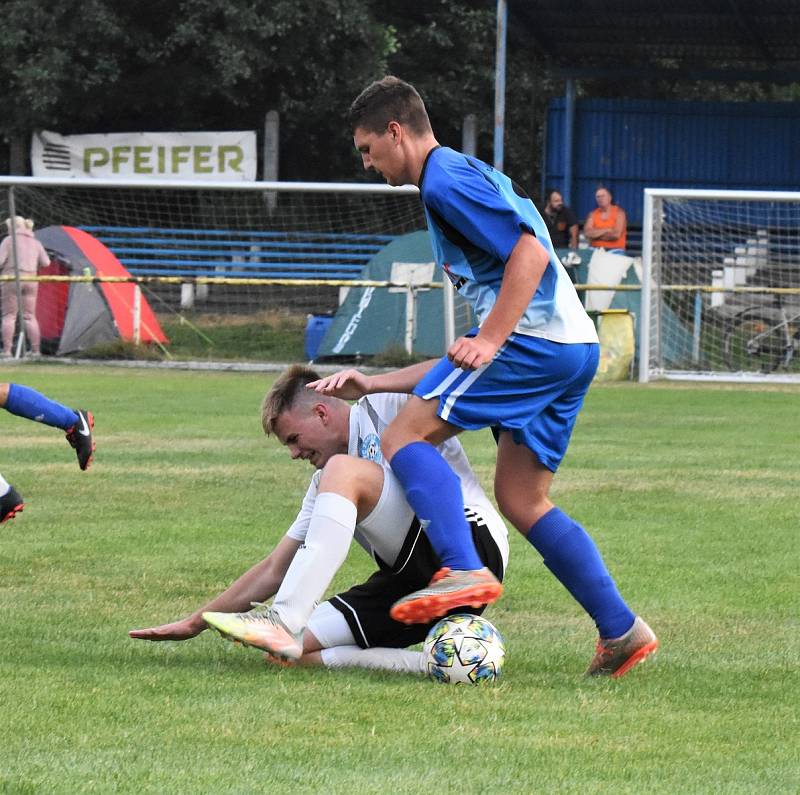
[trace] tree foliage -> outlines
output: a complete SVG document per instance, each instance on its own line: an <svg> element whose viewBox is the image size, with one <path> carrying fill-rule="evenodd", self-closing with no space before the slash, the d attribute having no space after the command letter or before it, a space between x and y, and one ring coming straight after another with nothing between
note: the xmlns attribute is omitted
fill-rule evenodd
<svg viewBox="0 0 800 795"><path fill-rule="evenodd" d="M137 0L133 3L120 0L6 0L0 35L0 80L6 89L0 136L26 140L33 129L50 129L64 134L156 130L262 129L266 111L280 112L281 133L280 176L284 179L365 179L343 118L351 100L369 82L391 71L416 85L427 102L436 132L442 142L460 148L463 117L470 112L477 115L480 157L492 159L496 6L493 0L440 0L423 5L416 0L190 0ZM528 69L509 68L507 166L523 184L530 175L536 135L528 101ZM521 89L524 102L515 101Z"/></svg>
<svg viewBox="0 0 800 795"><path fill-rule="evenodd" d="M166 3L159 0L86 0L81 4L67 0L7 0L0 39L5 58L0 64L0 80L6 87L5 113L0 121L0 131L7 139L43 127L63 133L159 130L261 129L266 110L280 111L287 166L292 178L327 178L336 162L330 140L343 134L343 114L354 88L382 72L395 43L391 29L375 21L366 0L182 0ZM347 137L338 145L338 161L350 158Z"/></svg>
<svg viewBox="0 0 800 795"><path fill-rule="evenodd" d="M0 27L0 51L4 52L0 64L0 82L4 87L4 113L0 123L0 130L7 135L27 132L36 127L61 125L88 106L90 118L93 97L102 94L122 77L119 50L125 43L125 35L118 16L105 0L84 0L78 13L78 3L60 2L46 3L39 0L8 0L3 6L3 18Z"/></svg>
<svg viewBox="0 0 800 795"><path fill-rule="evenodd" d="M0 135L26 149L29 133L38 127L64 133L262 129L266 111L278 110L281 124L280 178L293 180L370 179L362 171L343 118L353 97L369 82L391 72L413 83L425 98L437 136L445 144L460 148L463 117L473 112L478 120L478 156L491 162L493 155L496 0L211 0L4 0L0 37L0 82L4 87L4 113L0 119ZM522 29L509 28L506 98L505 170L537 197L547 100L564 93L563 82L550 77L544 59ZM738 85L631 83L625 86L625 95L669 99L779 99L770 86ZM599 80L580 82L580 96L619 96L619 86Z"/></svg>

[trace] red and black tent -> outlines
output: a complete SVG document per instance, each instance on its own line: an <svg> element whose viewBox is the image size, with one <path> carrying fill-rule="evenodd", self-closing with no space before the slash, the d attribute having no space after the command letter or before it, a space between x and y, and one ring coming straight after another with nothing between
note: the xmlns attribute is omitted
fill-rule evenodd
<svg viewBox="0 0 800 795"><path fill-rule="evenodd" d="M44 349L49 349L58 355L77 352L114 339L134 340L135 284L107 282L66 283L42 282L40 286L37 303L37 317L39 321ZM34 232L52 259L49 266L39 271L39 275L90 275L98 277L130 277L129 273L109 249L98 240L82 230L67 226L49 226ZM139 310L140 341L165 343L167 339L146 299L142 295Z"/></svg>

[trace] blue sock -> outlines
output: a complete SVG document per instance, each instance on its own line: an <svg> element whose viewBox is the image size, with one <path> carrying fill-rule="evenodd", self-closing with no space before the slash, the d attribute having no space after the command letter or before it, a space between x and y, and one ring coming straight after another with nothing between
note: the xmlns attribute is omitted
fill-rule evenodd
<svg viewBox="0 0 800 795"><path fill-rule="evenodd" d="M53 401L31 388L17 384L9 384L8 395L4 408L10 413L65 430L69 429L79 422L79 417L74 410Z"/></svg>
<svg viewBox="0 0 800 795"><path fill-rule="evenodd" d="M419 519L426 522L425 531L443 566L456 570L473 570L485 567L475 548L470 528L465 518L460 480L436 448L426 442L414 442L400 449L391 460L391 467L404 489L409 503Z"/></svg>
<svg viewBox="0 0 800 795"><path fill-rule="evenodd" d="M633 624L635 617L620 595L612 577L609 573L594 542L582 527L555 506L532 526L526 537L542 556L547 567L594 620L601 638L616 638L626 633Z"/></svg>

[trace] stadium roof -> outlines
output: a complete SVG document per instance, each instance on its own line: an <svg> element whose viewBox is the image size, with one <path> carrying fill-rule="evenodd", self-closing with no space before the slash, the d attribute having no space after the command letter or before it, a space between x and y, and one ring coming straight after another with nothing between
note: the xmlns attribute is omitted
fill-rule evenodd
<svg viewBox="0 0 800 795"><path fill-rule="evenodd" d="M800 2L791 0L508 0L508 33L518 41L522 38L539 51L554 73L564 77L646 79L670 77L674 79L728 81L747 80L782 84L800 81Z"/></svg>

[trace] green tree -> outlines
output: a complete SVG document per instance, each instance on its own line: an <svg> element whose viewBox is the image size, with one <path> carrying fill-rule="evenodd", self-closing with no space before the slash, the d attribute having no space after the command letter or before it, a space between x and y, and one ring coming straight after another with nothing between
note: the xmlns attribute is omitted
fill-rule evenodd
<svg viewBox="0 0 800 795"><path fill-rule="evenodd" d="M391 3L376 3L375 15L383 22L392 25L397 31L397 48L388 61L391 72L414 84L425 99L435 132L442 144L461 148L463 120L467 114L475 114L478 132L477 155L491 164L494 156L494 125L496 30L496 3L492 0L442 0L436 3L423 4L410 0L395 0ZM504 147L504 170L530 192L535 190L544 108L552 84L537 66L536 56L522 34L511 30L508 36L508 53Z"/></svg>
<svg viewBox="0 0 800 795"><path fill-rule="evenodd" d="M63 2L46 3L39 0L6 0L0 27L0 51L4 52L0 65L0 82L4 87L4 112L0 121L0 132L11 144L15 159L19 159L31 131L37 127L61 125L68 119L72 108L91 108L93 96L121 77L118 49L124 45L125 37L117 15L105 0L87 0L83 3ZM16 162L13 169L18 170L21 164Z"/></svg>
<svg viewBox="0 0 800 795"><path fill-rule="evenodd" d="M19 145L37 127L67 133L139 130L260 129L266 110L276 109L282 114L282 159L291 178L332 178L351 168L349 147L342 120L354 87L382 70L395 44L391 29L374 21L367 0L184 0L167 3L156 0L89 0L79 3L68 0L6 0L0 34L0 46L4 54L0 74L5 89L5 112L0 120L0 134Z"/></svg>

